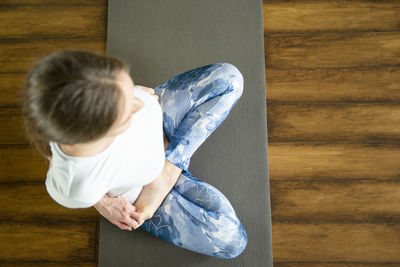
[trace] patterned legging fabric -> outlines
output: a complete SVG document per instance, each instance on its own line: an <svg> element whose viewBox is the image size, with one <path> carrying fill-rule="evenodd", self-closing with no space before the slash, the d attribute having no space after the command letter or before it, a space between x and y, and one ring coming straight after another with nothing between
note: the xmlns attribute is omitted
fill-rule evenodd
<svg viewBox="0 0 400 267"><path fill-rule="evenodd" d="M154 89L159 98L159 102L163 111L163 127L165 135L170 143L165 152L165 158L183 170L176 183L152 217L142 224L141 228L177 246L199 253L215 257L228 259L236 257L243 252L247 244L247 234L228 199L218 190L211 185L195 177L188 169L191 156L207 138L225 119L242 94L243 90L243 76L235 66L229 63L218 63L200 67L181 74L159 85Z"/></svg>

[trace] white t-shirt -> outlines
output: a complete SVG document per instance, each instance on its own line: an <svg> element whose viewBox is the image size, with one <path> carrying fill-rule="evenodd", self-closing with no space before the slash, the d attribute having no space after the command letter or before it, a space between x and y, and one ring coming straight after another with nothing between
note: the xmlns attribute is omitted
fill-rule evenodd
<svg viewBox="0 0 400 267"><path fill-rule="evenodd" d="M51 167L47 173L47 177L45 182L48 193L57 203L68 208L87 208L93 206L107 193L113 197L118 196L125 197L133 204L141 191L143 186L155 180L162 172L165 161L165 156L162 119L163 115L160 104L155 98L145 91L136 86L134 95L144 102L144 106L131 117L131 126L124 132L116 136L113 142L103 151L93 156L83 157L76 157L65 154L56 142L50 141L50 146L52 153Z"/></svg>

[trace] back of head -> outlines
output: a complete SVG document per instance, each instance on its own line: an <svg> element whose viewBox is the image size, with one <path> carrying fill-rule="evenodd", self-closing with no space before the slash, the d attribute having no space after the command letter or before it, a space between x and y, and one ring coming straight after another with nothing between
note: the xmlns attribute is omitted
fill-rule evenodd
<svg viewBox="0 0 400 267"><path fill-rule="evenodd" d="M22 111L27 136L32 144L40 153L44 157L50 156L49 140L62 144L77 144L97 140L106 134L118 117L119 107L122 97L122 93L116 81L118 74L122 71L129 73L129 66L117 58L98 55L87 51L66 50L53 53L40 60L36 61L28 73L23 94Z"/></svg>

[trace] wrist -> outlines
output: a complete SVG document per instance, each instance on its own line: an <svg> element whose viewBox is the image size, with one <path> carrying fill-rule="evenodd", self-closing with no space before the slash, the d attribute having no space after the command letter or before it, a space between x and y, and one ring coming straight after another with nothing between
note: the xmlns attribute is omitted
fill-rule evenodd
<svg viewBox="0 0 400 267"><path fill-rule="evenodd" d="M106 206L110 197L107 193L106 193L99 202L97 202L94 206L97 210L98 208Z"/></svg>

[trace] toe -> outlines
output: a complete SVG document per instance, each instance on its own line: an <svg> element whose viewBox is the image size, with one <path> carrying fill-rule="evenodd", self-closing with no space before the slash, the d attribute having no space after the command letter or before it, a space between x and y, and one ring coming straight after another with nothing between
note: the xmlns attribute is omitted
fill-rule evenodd
<svg viewBox="0 0 400 267"><path fill-rule="evenodd" d="M131 213L131 218L132 218L137 221L139 221L141 217L141 214L138 212L135 211Z"/></svg>

